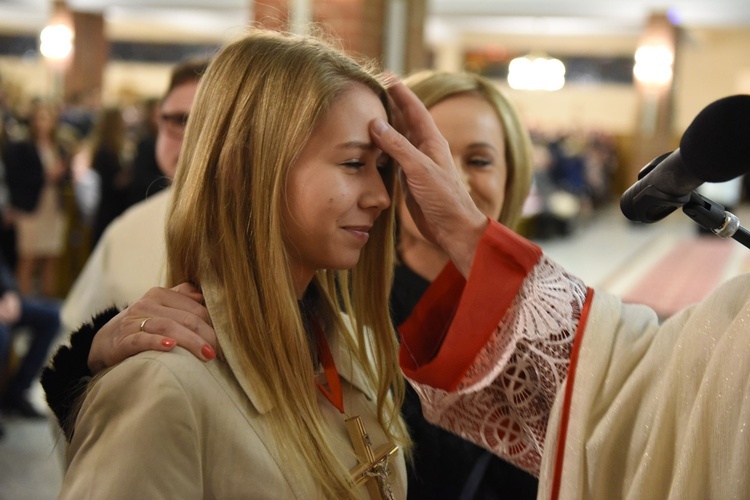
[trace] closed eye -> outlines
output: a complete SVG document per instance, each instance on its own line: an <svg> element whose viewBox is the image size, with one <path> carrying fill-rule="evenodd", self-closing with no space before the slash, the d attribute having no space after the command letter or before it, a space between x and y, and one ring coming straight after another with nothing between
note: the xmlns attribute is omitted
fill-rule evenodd
<svg viewBox="0 0 750 500"><path fill-rule="evenodd" d="M467 165L474 167L482 168L485 167L490 166L494 163L492 159L488 157L480 156L473 156L467 159Z"/></svg>
<svg viewBox="0 0 750 500"><path fill-rule="evenodd" d="M353 160L349 160L342 163L342 165L347 167L350 168L358 169L363 167L367 164L363 161L358 159L354 160L353 158Z"/></svg>

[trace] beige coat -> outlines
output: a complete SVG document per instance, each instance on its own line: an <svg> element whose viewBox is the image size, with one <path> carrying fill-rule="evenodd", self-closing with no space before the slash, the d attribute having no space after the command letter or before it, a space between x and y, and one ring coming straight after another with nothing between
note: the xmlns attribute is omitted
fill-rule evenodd
<svg viewBox="0 0 750 500"><path fill-rule="evenodd" d="M232 372L235 357L232 349L223 349L228 362L214 360L204 364L185 350L178 348L169 353L147 352L128 359L105 374L92 388L81 409L68 455L69 468L64 480L61 499L146 498L150 499L231 498L318 498L322 497L307 470L292 470L283 464L269 432L268 419L273 417L273 408L253 391L253 381ZM361 416L375 448L385 443L385 437L377 422L373 391L364 383L362 374L334 339L331 346L342 383L347 414ZM344 424L344 417L320 394L317 401L328 424L334 445L346 465L353 468L357 463ZM221 300L216 293L203 289L216 331L224 348L228 322L214 305ZM405 498L406 488L403 454L399 452L390 467L390 479L396 498ZM367 498L366 488L360 487L361 498Z"/></svg>

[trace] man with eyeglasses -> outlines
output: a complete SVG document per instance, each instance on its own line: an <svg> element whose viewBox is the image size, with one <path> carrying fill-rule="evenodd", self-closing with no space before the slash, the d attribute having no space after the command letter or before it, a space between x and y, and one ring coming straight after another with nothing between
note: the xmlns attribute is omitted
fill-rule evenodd
<svg viewBox="0 0 750 500"><path fill-rule="evenodd" d="M123 307L139 298L152 287L163 285L166 274L164 225L171 189L166 189L134 205L109 225L66 298L61 314L64 329L70 332L89 320L96 313L113 306ZM175 175L186 124L200 79L208 64L205 60L187 62L176 66L172 72L169 86L158 110L155 152L156 162L165 178L171 180Z"/></svg>

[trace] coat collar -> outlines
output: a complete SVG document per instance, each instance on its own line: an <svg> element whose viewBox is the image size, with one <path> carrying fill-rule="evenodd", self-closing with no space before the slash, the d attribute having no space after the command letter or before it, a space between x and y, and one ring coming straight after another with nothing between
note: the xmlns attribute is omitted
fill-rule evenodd
<svg viewBox="0 0 750 500"><path fill-rule="evenodd" d="M202 284L203 294L222 353L234 376L256 410L261 414L265 414L273 408L273 401L264 397L255 389L253 380L239 369L240 364L237 348L230 340L231 323L225 307L225 292L215 281L210 280ZM352 356L338 336L328 336L329 346L340 377L365 395L369 400L373 400L377 397L374 389L370 386L360 365ZM344 322L350 335L352 330L349 318L344 316Z"/></svg>

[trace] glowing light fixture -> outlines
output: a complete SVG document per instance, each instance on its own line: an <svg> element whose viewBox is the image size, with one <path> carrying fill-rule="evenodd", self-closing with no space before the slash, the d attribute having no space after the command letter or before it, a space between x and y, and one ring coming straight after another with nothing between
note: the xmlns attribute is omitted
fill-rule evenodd
<svg viewBox="0 0 750 500"><path fill-rule="evenodd" d="M527 55L513 59L509 64L508 83L511 88L519 90L536 90L555 91L561 89L565 83L565 65L559 60L554 58L542 56Z"/></svg>
<svg viewBox="0 0 750 500"><path fill-rule="evenodd" d="M646 85L661 86L666 85L671 81L673 74L674 53L667 47L662 45L645 45L638 48L635 54L635 64L633 69L633 73L638 82Z"/></svg>
<svg viewBox="0 0 750 500"><path fill-rule="evenodd" d="M74 35L70 15L64 2L56 1L53 6L52 14L48 25L40 32L40 52L44 57L53 62L64 62L71 54L73 49Z"/></svg>
<svg viewBox="0 0 750 500"><path fill-rule="evenodd" d="M64 59L71 54L73 46L73 31L67 26L59 24L46 26L42 31L40 35L40 51L44 57L56 60Z"/></svg>

